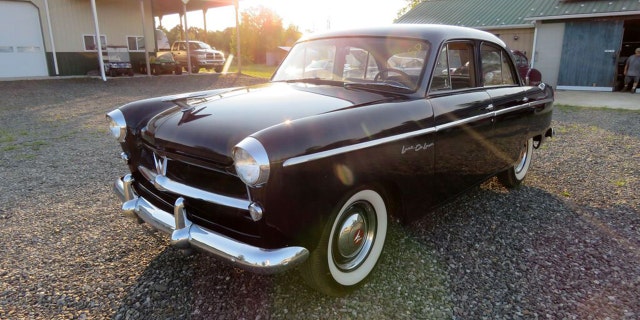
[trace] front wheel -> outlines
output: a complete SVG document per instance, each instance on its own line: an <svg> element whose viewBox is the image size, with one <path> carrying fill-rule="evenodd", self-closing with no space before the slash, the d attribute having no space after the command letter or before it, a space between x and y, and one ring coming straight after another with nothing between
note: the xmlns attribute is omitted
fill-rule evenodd
<svg viewBox="0 0 640 320"><path fill-rule="evenodd" d="M387 233L387 210L384 199L376 191L365 189L355 193L334 212L324 228L318 247L311 254L309 258L301 267L301 275L308 285L326 294L333 296L341 296L352 291L364 282L376 265L381 254Z"/></svg>
<svg viewBox="0 0 640 320"><path fill-rule="evenodd" d="M520 186L524 180L528 172L531 163L533 151L533 140L534 139L530 138L521 145L520 150L520 154L517 161L515 162L513 166L498 175L499 180L505 187L510 188L516 188Z"/></svg>

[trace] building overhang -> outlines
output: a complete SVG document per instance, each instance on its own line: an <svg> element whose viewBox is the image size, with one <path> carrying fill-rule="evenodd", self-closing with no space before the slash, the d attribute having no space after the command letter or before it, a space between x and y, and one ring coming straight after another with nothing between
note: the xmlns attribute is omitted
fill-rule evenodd
<svg viewBox="0 0 640 320"><path fill-rule="evenodd" d="M184 6L183 0L151 0L152 4L152 11L154 16L161 16L173 14L182 14ZM187 0L186 7L186 12L208 10L208 9L233 5L240 0Z"/></svg>
<svg viewBox="0 0 640 320"><path fill-rule="evenodd" d="M501 30L508 29L531 29L535 27L536 26L532 23L530 24L526 24L506 25L484 26L468 26L471 27L481 30L498 30L503 29Z"/></svg>
<svg viewBox="0 0 640 320"><path fill-rule="evenodd" d="M634 16L640 16L640 11L625 11L623 12L606 12L598 13L580 14L562 15L550 16L546 16L532 17L524 18L524 20L534 22L539 21L562 20L586 19L603 18L617 17Z"/></svg>

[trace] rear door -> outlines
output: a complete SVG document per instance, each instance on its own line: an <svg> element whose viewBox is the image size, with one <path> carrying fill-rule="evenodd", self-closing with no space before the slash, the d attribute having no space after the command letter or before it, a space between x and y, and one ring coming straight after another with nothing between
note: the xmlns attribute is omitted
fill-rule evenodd
<svg viewBox="0 0 640 320"><path fill-rule="evenodd" d="M516 161L528 130L528 121L527 117L533 110L529 108L529 99L526 95L524 88L519 84L517 70L507 52L499 46L489 43L482 43L480 47L481 57L480 65L482 84L491 99L491 111L495 112L494 132L491 134L493 163L491 165L494 174L510 166Z"/></svg>
<svg viewBox="0 0 640 320"><path fill-rule="evenodd" d="M429 92L429 100L433 108L435 123L437 131L435 146L436 153L435 162L434 189L439 199L445 199L455 195L486 178L490 173L493 161L491 137L493 128L493 114L491 106L492 102L487 92L477 84L474 42L456 41L444 45L439 54L438 62L431 80Z"/></svg>

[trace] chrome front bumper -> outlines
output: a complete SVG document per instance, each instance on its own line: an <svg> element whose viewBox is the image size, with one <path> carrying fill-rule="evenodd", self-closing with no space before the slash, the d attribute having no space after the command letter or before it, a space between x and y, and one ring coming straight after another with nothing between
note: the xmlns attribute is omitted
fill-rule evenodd
<svg viewBox="0 0 640 320"><path fill-rule="evenodd" d="M229 262L238 267L258 274L275 274L293 268L308 259L309 251L304 247L288 247L276 249L265 249L249 245L230 238L197 225L188 220L183 198L178 198L174 205L174 214L167 212L153 205L143 197L136 195L132 187L133 179L129 174L115 182L113 188L115 192L123 202L122 209L125 215L136 219L140 219L157 229L171 236L171 244L179 248L185 248L194 247Z"/></svg>

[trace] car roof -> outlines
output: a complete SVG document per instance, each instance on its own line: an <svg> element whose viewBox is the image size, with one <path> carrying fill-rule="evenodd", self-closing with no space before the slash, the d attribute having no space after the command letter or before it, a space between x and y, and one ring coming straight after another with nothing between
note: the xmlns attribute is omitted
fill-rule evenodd
<svg viewBox="0 0 640 320"><path fill-rule="evenodd" d="M434 44L441 43L448 40L455 39L475 39L492 42L500 45L506 48L505 43L496 36L490 33L476 29L466 27L432 24L393 24L391 25L365 28L349 29L339 30L307 35L300 39L299 42L318 39L337 37L369 36L374 37L403 37L424 39Z"/></svg>

